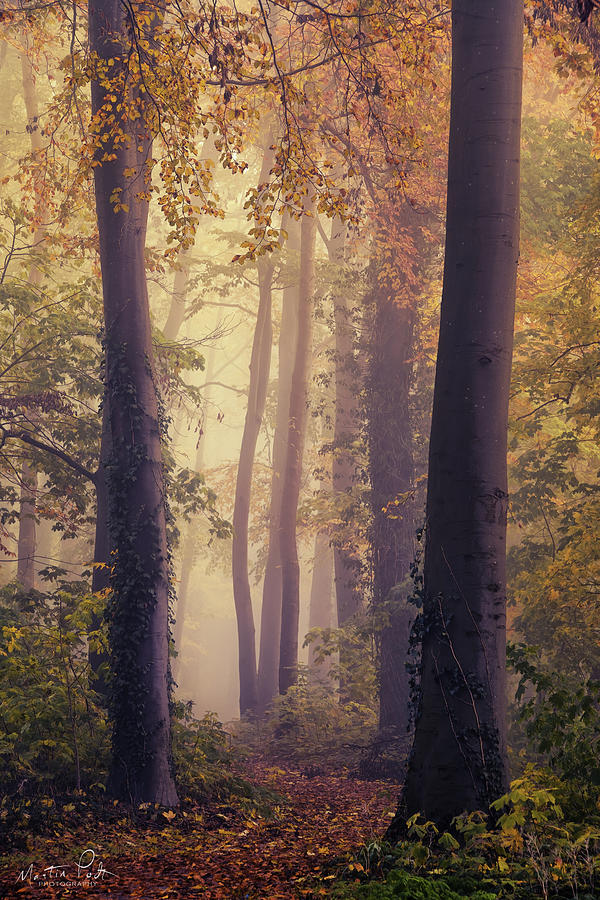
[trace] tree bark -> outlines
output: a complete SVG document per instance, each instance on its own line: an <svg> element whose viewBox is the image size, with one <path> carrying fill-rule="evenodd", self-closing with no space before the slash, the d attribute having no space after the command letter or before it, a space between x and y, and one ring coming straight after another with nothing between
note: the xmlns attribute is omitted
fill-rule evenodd
<svg viewBox="0 0 600 900"><path fill-rule="evenodd" d="M232 567L234 598L238 630L240 694L240 712L241 716L257 712L258 696L254 620L248 570L248 530L252 476L256 446L264 412L269 378L272 341L272 284L274 267L272 259L262 256L257 261L259 285L259 306L251 357L249 393L237 475L233 517ZM273 151L267 148L264 153L259 184L267 182L274 158Z"/></svg>
<svg viewBox="0 0 600 900"><path fill-rule="evenodd" d="M315 538L314 551L313 572L311 586L309 617L309 629L318 628L325 629L331 627L332 623L333 556L328 533L324 531L318 531ZM308 660L310 681L322 683L327 682L330 665L326 660L320 663L315 660L316 644L313 640L309 645Z"/></svg>
<svg viewBox="0 0 600 900"><path fill-rule="evenodd" d="M507 421L519 231L519 155L523 30L523 0L456 0L452 7L453 47L446 245L441 319L430 446L425 563L425 596L421 676L421 708L416 724L414 745L400 808L391 831L400 829L403 816L419 811L443 826L464 810L483 809L506 789L505 608L506 581L505 566L507 491L506 458Z"/></svg>
<svg viewBox="0 0 600 900"><path fill-rule="evenodd" d="M167 318L162 330L165 340L170 341L174 341L177 337L185 319L187 291L189 278L189 251L183 251L179 256L178 263L178 267L174 273L172 299Z"/></svg>
<svg viewBox="0 0 600 900"><path fill-rule="evenodd" d="M126 7L114 0L92 0L89 5L90 46L102 64L112 58L111 81L97 75L92 81L92 107L98 142L94 175L105 318L106 382L111 434L111 454L108 473L110 535L115 554L111 580L112 596L109 611L111 655L111 709L113 721L113 754L109 788L116 797L171 806L179 803L172 774L169 705L168 614L169 586L162 457L157 395L153 371L151 334L144 255L148 213L147 188L152 140L141 95L134 96L141 118L129 117L129 104L136 92L135 84L123 95L118 79L125 74L129 41ZM151 39L158 12L143 26ZM107 112L116 116L114 130L106 123Z"/></svg>
<svg viewBox="0 0 600 900"><path fill-rule="evenodd" d="M182 641L189 594L189 588L196 547L190 528L187 529L183 544L182 551L181 576L178 593L174 634L174 643L177 654L173 668L174 677L176 682L180 675L182 656ZM204 465L205 437L205 426L211 389L207 387L204 395L202 416L203 428L198 440L194 468L195 472L202 472ZM212 347L208 352L205 373L206 381L210 382L213 372L214 350Z"/></svg>
<svg viewBox="0 0 600 900"><path fill-rule="evenodd" d="M102 413L102 425L99 464L93 478L96 498L96 512L94 553L91 588L94 593L105 591L110 585L110 558L111 550L109 524L109 498L106 468L109 462L111 453L110 432L110 421L108 407L108 399L105 392ZM101 665L110 663L105 653L89 648L88 655L94 689L104 697L108 698L108 683L101 671ZM100 617L93 615L91 625L91 631L99 630L101 623Z"/></svg>
<svg viewBox="0 0 600 900"><path fill-rule="evenodd" d="M297 280L288 275L288 281L283 291L278 357L278 386L276 422L273 440L272 469L269 521L269 543L263 588L258 677L258 696L259 710L262 714L278 693L279 650L281 627L281 605L282 587L279 530L283 481L286 451L293 361L296 342L298 290ZM300 226L296 220L286 216L282 225L288 236L287 247L288 255L294 264L300 245Z"/></svg>
<svg viewBox="0 0 600 900"><path fill-rule="evenodd" d="M370 366L368 390L368 440L372 514L371 539L373 574L373 606L379 616L379 726L381 731L395 730L399 737L406 735L409 723L409 678L405 666L408 657L409 639L414 607L407 605L407 590L400 590L399 585L407 579L414 556L414 504L411 494L414 479L410 391L412 380L411 352L413 343L414 309L388 293L384 282L375 292L375 305L370 347Z"/></svg>
<svg viewBox="0 0 600 900"><path fill-rule="evenodd" d="M314 282L314 263L316 228L315 201L313 196L309 203L301 223L301 241L297 339L290 394L286 459L283 480L279 531L282 578L282 610L279 669L279 691L284 694L297 680L300 574L297 547L296 523L301 481L307 414L308 388L312 334L312 317Z"/></svg>
<svg viewBox="0 0 600 900"><path fill-rule="evenodd" d="M20 480L19 521L18 540L17 575L17 580L27 592L33 590L35 585L36 531L36 510L37 474L28 461L24 460L21 465Z"/></svg>
<svg viewBox="0 0 600 900"><path fill-rule="evenodd" d="M335 333L335 405L334 428L334 452L332 464L332 479L333 491L338 494L350 494L354 485L356 464L351 445L358 435L358 403L354 367L354 332L351 319L352 312L345 292L338 289L333 297ZM343 534L340 540L334 542L335 587L338 623L341 627L351 620L361 607L362 601L359 584L360 563L352 546L348 544L347 534ZM328 249L329 260L335 265L343 266L347 225L334 217Z"/></svg>
<svg viewBox="0 0 600 900"><path fill-rule="evenodd" d="M21 476L18 547L17 579L27 591L32 590L35 586L36 540L36 505L38 474L27 459L24 459L21 468ZM28 53L28 41L25 36L26 49L21 54L21 63L23 94L27 118L27 130L29 134L32 154L36 155L40 152L42 145L39 128L39 110L35 85L34 71ZM37 247L44 241L46 228L42 221L45 209L43 198L43 186L37 177L35 187L35 213L36 223L33 246ZM42 274L37 264L33 261L29 269L28 284L34 288L40 285Z"/></svg>

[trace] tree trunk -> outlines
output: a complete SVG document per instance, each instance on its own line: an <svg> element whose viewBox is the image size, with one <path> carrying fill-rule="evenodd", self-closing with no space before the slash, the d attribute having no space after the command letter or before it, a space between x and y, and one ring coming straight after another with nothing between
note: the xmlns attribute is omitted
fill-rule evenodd
<svg viewBox="0 0 600 900"><path fill-rule="evenodd" d="M183 543L182 551L181 576L178 592L174 636L174 643L177 654L173 668L174 677L176 682L180 675L182 656L182 640L189 593L189 585L194 562L196 544L190 529L188 527ZM202 472L204 465L205 437L205 426L210 396L210 388L206 388L203 400L203 408L202 415L203 429L198 440L194 468L195 472ZM205 373L206 381L210 382L213 373L214 347L208 352Z"/></svg>
<svg viewBox="0 0 600 900"><path fill-rule="evenodd" d="M408 578L414 555L414 505L411 493L414 478L410 394L412 375L411 353L413 341L414 309L388 294L384 284L376 289L373 327L370 343L370 367L368 393L368 435L372 514L371 539L373 574L373 606L379 617L379 726L382 731L396 730L398 737L406 737L409 721L409 678L405 667L414 607L407 605L408 590L398 588Z"/></svg>
<svg viewBox="0 0 600 900"><path fill-rule="evenodd" d="M185 318L186 306L186 300L189 277L190 254L189 251L183 251L179 256L178 263L178 267L174 273L172 299L167 319L163 328L163 335L166 341L175 341L178 335Z"/></svg>
<svg viewBox="0 0 600 900"><path fill-rule="evenodd" d="M104 304L106 353L106 382L111 434L111 454L108 473L110 535L115 554L111 580L112 596L109 611L111 654L111 707L113 722L113 755L110 777L110 791L120 798L172 806L178 802L172 774L169 705L168 616L169 588L162 457L157 395L152 365L152 347L144 255L149 201L142 191L149 178L152 138L144 113L143 101L133 85L124 97L117 85L127 66L128 28L126 7L111 0L92 0L89 5L90 46L101 62L113 59L114 85L104 77L92 80L92 110L98 147L94 177ZM142 118L129 117L130 100L134 99ZM144 27L149 39L157 20L152 17ZM114 130L107 122L107 113L116 116Z"/></svg>
<svg viewBox="0 0 600 900"><path fill-rule="evenodd" d="M315 537L313 573L311 587L309 617L309 628L329 628L332 624L333 559L329 536L326 531L319 531ZM308 661L310 681L324 683L328 680L327 676L331 664L326 660L320 663L315 660L316 642L312 641L309 646Z"/></svg>
<svg viewBox="0 0 600 900"><path fill-rule="evenodd" d="M26 458L21 465L21 478L18 547L17 579L26 590L32 590L35 585L36 541L36 502L38 479L38 474ZM21 63L23 94L27 118L27 130L30 136L31 151L34 155L38 154L42 147L39 125L39 113L33 68L28 53L28 40L25 35L26 50L21 55ZM42 220L44 216L43 186L36 176L35 193L35 214L36 224L34 236L34 247L36 248L44 241L46 228ZM40 285L42 273L34 261L29 268L28 284L34 288Z"/></svg>
<svg viewBox="0 0 600 900"><path fill-rule="evenodd" d="M421 705L403 798L391 831L400 829L402 816L418 811L443 826L463 810L483 809L506 789L505 610L505 551L507 496L506 453L507 421L519 231L519 155L523 30L523 0L456 0L452 7L453 51L445 269L429 460L425 565L425 595L421 682Z"/></svg>
<svg viewBox="0 0 600 900"><path fill-rule="evenodd" d="M17 575L17 580L27 592L34 589L35 581L36 527L36 508L37 474L28 461L24 460L21 466L20 481L19 521L18 540Z"/></svg>
<svg viewBox="0 0 600 900"><path fill-rule="evenodd" d="M338 494L350 494L354 485L356 464L351 446L357 436L358 426L358 404L353 367L353 355L354 331L351 319L352 313L345 291L337 290L334 296L335 352L335 391L334 452L332 464L333 491ZM340 627L347 623L361 608L361 595L358 583L360 564L352 547L348 543L347 534L343 534L340 540L334 542L335 585L338 623ZM341 267L344 260L346 233L346 225L336 218L332 222L332 230L328 250L330 262Z"/></svg>
<svg viewBox="0 0 600 900"><path fill-rule="evenodd" d="M249 393L237 475L233 517L232 567L234 598L238 630L240 694L240 712L241 716L256 712L258 703L255 637L255 630L248 570L248 529L252 476L256 446L264 412L269 378L272 341L272 283L274 267L272 259L264 256L258 258L259 306L251 357ZM265 149L259 183L267 182L274 158L273 151Z"/></svg>
<svg viewBox="0 0 600 900"><path fill-rule="evenodd" d="M110 585L110 555L111 551L109 525L109 498L106 468L109 462L111 453L110 434L110 421L108 409L108 400L106 390L102 410L102 425L99 464L93 480L96 498L96 512L94 553L91 588L94 593L105 591ZM104 697L108 698L108 682L101 673L101 665L109 662L106 654L90 648L88 654L94 689ZM91 624L91 631L99 630L101 623L100 618L94 615Z"/></svg>
<svg viewBox="0 0 600 900"><path fill-rule="evenodd" d="M288 281L283 291L278 357L278 386L276 424L273 440L272 469L269 522L269 543L263 588L258 679L259 709L262 713L278 693L279 650L281 627L281 603L282 587L279 530L281 499L287 442L288 422L293 361L296 342L298 289L297 280L288 275ZM282 225L288 236L287 246L288 256L294 264L300 245L300 224L294 219L286 217ZM291 268L295 272L295 264Z"/></svg>
<svg viewBox="0 0 600 900"><path fill-rule="evenodd" d="M312 317L314 282L314 262L316 229L315 202L313 197L302 219L300 262L297 339L290 394L286 459L283 478L280 519L280 545L282 580L282 607L279 676L279 689L282 694L297 681L300 573L297 549L296 522L302 472L303 456L307 417L307 407L312 331Z"/></svg>

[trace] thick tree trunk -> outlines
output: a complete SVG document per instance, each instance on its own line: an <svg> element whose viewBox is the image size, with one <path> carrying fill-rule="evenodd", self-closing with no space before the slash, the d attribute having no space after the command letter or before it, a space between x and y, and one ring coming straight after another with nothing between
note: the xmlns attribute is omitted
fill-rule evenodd
<svg viewBox="0 0 600 900"><path fill-rule="evenodd" d="M282 610L279 669L279 689L282 694L297 681L298 663L298 642L300 583L300 573L297 547L296 524L302 472L303 456L307 418L307 406L312 334L312 319L314 280L314 261L316 230L315 203L313 198L302 219L301 237L297 340L290 394L287 447L282 490L280 520L280 545L282 580Z"/></svg>
<svg viewBox="0 0 600 900"><path fill-rule="evenodd" d="M108 468L110 534L115 556L111 579L112 597L109 611L112 679L113 755L109 789L120 798L174 806L178 801L172 774L169 708L168 615L169 589L162 458L156 387L153 374L152 347L144 256L149 201L142 194L149 174L146 168L151 157L152 138L144 118L130 120L126 101L117 106L118 89L97 78L92 81L92 111L98 127L99 146L94 174L106 333L106 382L111 434L111 456ZM93 0L89 5L90 46L101 62L112 58L115 80L123 72L129 39L125 7L113 0ZM116 115L116 132L107 136L106 112ZM151 33L155 19L145 26ZM137 173L126 177L125 170Z"/></svg>
<svg viewBox="0 0 600 900"><path fill-rule="evenodd" d="M399 737L407 735L409 720L409 679L405 666L414 607L407 604L408 589L399 589L408 577L414 556L414 528L412 425L410 411L410 392L412 377L411 353L413 341L414 309L388 294L384 286L375 292L375 305L370 347L370 367L368 393L368 436L372 515L371 538L373 573L373 604L380 617L379 650L379 726L382 731L396 730Z"/></svg>
<svg viewBox="0 0 600 900"><path fill-rule="evenodd" d="M420 710L404 793L392 833L400 827L402 816L418 811L444 825L463 810L483 809L506 789L505 656L505 551L507 496L506 455L507 419L519 233L519 161L523 28L523 0L455 0L452 10L453 34L452 86L445 269L429 463L425 565L425 595Z"/></svg>
<svg viewBox="0 0 600 900"><path fill-rule="evenodd" d="M269 526L269 542L263 589L258 677L259 711L264 712L267 706L278 694L279 651L281 627L281 603L282 587L279 530L283 476L287 445L288 422L293 362L296 343L298 290L297 279L288 274L282 297L282 308L278 354L278 384L276 421L273 442ZM287 246L288 257L292 260L291 271L295 272L295 259L300 247L300 225L296 220L286 216L282 226L288 235Z"/></svg>
<svg viewBox="0 0 600 900"><path fill-rule="evenodd" d="M248 402L244 426L236 484L233 518L232 566L234 599L238 629L240 696L240 714L256 713L258 698L254 620L248 570L248 530L252 477L256 446L264 412L269 378L272 342L272 300L273 260L264 256L258 258L259 306L251 357ZM267 182L274 158L273 151L266 149L264 155L259 184Z"/></svg>

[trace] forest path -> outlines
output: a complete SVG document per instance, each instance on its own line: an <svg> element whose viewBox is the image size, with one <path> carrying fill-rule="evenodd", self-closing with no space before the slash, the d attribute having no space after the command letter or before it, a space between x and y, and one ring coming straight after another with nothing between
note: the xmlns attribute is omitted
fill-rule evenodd
<svg viewBox="0 0 600 900"><path fill-rule="evenodd" d="M29 875L40 874L44 866L61 864L70 859L64 872L58 869L50 882L16 880L26 861L20 858L0 883L0 896L20 898L87 898L95 900L124 900L129 897L144 900L177 900L191 897L206 900L286 900L290 898L327 896L327 883L344 869L344 860L364 844L382 837L396 802L399 787L382 782L368 782L327 775L307 777L298 772L254 762L243 774L254 784L260 785L277 795L268 801L270 812L227 803L211 803L184 817L167 813L159 824L136 828L125 820L88 826L83 839L79 828L59 832L53 840L38 841L30 859L37 859ZM93 849L96 857L87 856L88 869L78 873L77 864L82 847Z"/></svg>

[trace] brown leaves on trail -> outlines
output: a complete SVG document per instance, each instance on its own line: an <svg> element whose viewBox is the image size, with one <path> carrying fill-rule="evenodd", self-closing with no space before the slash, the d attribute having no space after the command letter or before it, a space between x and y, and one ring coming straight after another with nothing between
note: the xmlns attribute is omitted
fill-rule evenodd
<svg viewBox="0 0 600 900"><path fill-rule="evenodd" d="M70 886L45 886L16 880L23 865L21 856L4 875L0 887L0 896L44 899L55 898L92 898L96 900L124 900L129 897L144 900L175 900L198 897L207 900L278 900L325 895L327 884L345 868L345 862L360 845L381 837L396 803L397 786L330 776L305 777L301 774L254 763L246 777L254 783L265 786L282 799L263 814L217 803L202 807L202 816L191 827L182 814L159 813L164 820L159 831L136 830L124 820L121 830L99 824L93 834L72 836L76 856L82 840L98 854L89 869L89 884ZM36 852L38 873L46 865L55 864L69 858L68 834L59 834L54 842L44 842L43 850ZM97 875L100 865L114 875ZM76 858L66 880L77 872Z"/></svg>

